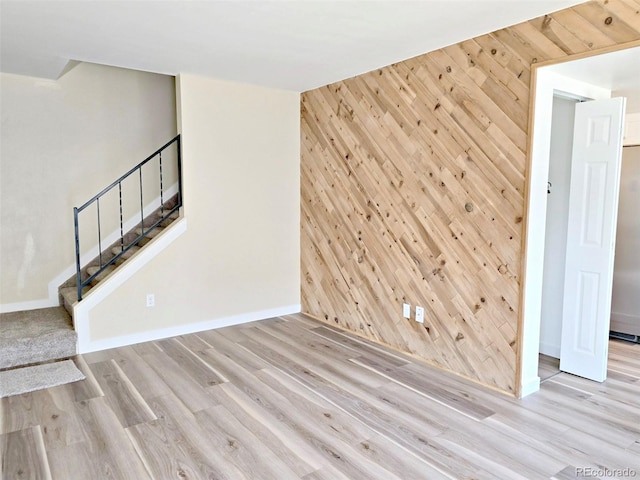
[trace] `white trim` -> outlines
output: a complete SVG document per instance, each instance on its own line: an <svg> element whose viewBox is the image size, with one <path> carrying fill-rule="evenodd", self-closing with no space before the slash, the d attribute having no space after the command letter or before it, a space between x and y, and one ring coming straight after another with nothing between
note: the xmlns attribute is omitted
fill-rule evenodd
<svg viewBox="0 0 640 480"><path fill-rule="evenodd" d="M534 117L532 128L531 164L529 174L529 195L527 199L527 228L525 269L523 282L525 286L523 302L523 310L521 358L521 398L539 389L539 379L537 375L540 346L540 329L547 201L547 188L551 131L551 122L554 94L558 92L568 93L578 97L594 99L610 98L611 94L610 90L556 74L553 70L554 65L536 69Z"/></svg>
<svg viewBox="0 0 640 480"><path fill-rule="evenodd" d="M49 300L58 306L58 291L60 286L72 277L76 275L76 267L75 262L67 267L48 283ZM82 255L80 261L81 265L85 265L99 255L99 246L95 245ZM130 232L140 221L140 214L130 217L123 225L123 232ZM111 245L120 239L120 229L112 231L107 237L101 240L104 245ZM160 207L160 195L145 205L143 211L148 212L152 212ZM178 193L178 184L174 183L162 194L169 198Z"/></svg>
<svg viewBox="0 0 640 480"><path fill-rule="evenodd" d="M540 352L539 353L558 359L560 358L560 345L555 345L543 342L541 342L539 348Z"/></svg>
<svg viewBox="0 0 640 480"><path fill-rule="evenodd" d="M296 304L255 312L251 312L205 321L183 325L169 327L161 329L141 332L117 337L81 343L79 338L78 352L82 354L156 340L209 330L256 321L286 315L297 313L301 312L301 304Z"/></svg>
<svg viewBox="0 0 640 480"><path fill-rule="evenodd" d="M73 316L75 329L78 335L78 348L80 352L85 345L90 345L90 335L88 315L90 310L102 301L149 262L157 255L165 249L187 230L187 218L182 216L149 242L145 247L137 252L120 267L108 276L109 281L103 281L91 290L81 302L75 302L73 306Z"/></svg>
<svg viewBox="0 0 640 480"><path fill-rule="evenodd" d="M535 377L527 379L527 380L522 382L520 392L520 398L524 398L524 397L536 392L540 389L540 377L536 375Z"/></svg>
<svg viewBox="0 0 640 480"><path fill-rule="evenodd" d="M54 307L59 305L59 301L56 293L55 299L48 298L46 299L35 300L24 302L20 302L0 305L0 313L6 313L18 311L31 310Z"/></svg>

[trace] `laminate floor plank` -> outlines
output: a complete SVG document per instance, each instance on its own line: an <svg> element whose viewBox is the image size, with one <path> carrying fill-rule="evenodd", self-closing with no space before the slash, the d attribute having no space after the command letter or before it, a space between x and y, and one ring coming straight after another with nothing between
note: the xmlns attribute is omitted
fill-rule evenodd
<svg viewBox="0 0 640 480"><path fill-rule="evenodd" d="M494 414L494 411L472 401L456 392L424 379L424 377L407 369L399 368L389 371L382 372L379 368L377 362L371 362L366 357L362 357L353 361L362 365L369 366L374 370L378 371L394 381L419 392L425 396L440 402L459 412L477 420L481 420Z"/></svg>
<svg viewBox="0 0 640 480"><path fill-rule="evenodd" d="M451 454L451 452L430 439L443 431L429 423L421 421L419 415L404 422L397 418L397 411L381 401L377 403L378 409L371 397L356 382L351 387L351 391L356 390L357 394L352 394L342 389L338 386L324 379L320 380L316 377L311 387L316 392L347 413L381 434L425 459L432 468L444 468L447 464L461 479L467 475L478 474L480 470L460 457ZM490 472L484 472L480 478L489 479L493 477ZM309 377L303 378L297 377L302 382L308 381ZM452 412L448 411L443 417L445 420ZM465 417L461 418L466 421L472 421Z"/></svg>
<svg viewBox="0 0 640 480"><path fill-rule="evenodd" d="M156 342L164 352L180 366L184 372L192 378L203 388L214 386L227 380L210 366L200 360L196 354L190 350L177 338Z"/></svg>
<svg viewBox="0 0 640 480"><path fill-rule="evenodd" d="M151 353L146 353L140 356L160 376L170 389L191 411L195 411L207 408L211 406L210 399L205 390L172 359L163 352L158 351Z"/></svg>
<svg viewBox="0 0 640 480"><path fill-rule="evenodd" d="M299 314L293 315L78 356L74 359L87 378L82 381L0 400L0 461L3 479L48 478L55 480L115 479L138 480L200 479L263 480L477 479L576 479L603 469L630 469L627 478L640 475L640 345L611 340L608 377L604 383L592 382L560 371L542 383L540 391L521 400L501 394L397 352Z"/></svg>
<svg viewBox="0 0 640 480"><path fill-rule="evenodd" d="M43 480L52 478L49 463L42 436L39 426L33 426L26 429L0 435L0 457L1 461L0 478L20 480L25 479Z"/></svg>
<svg viewBox="0 0 640 480"><path fill-rule="evenodd" d="M171 390L163 378L162 374L153 369L148 363L144 361L138 353L132 348L124 347L105 351L110 353L107 358L109 360L114 360L122 371L135 387L142 397L146 400L169 394ZM158 349L154 347L153 354L158 353Z"/></svg>
<svg viewBox="0 0 640 480"><path fill-rule="evenodd" d="M312 330L316 334L334 341L339 344L353 348L361 355L366 355L372 359L377 359L382 363L390 363L399 366L407 364L411 362L410 358L406 358L399 353L390 350L361 338L346 334L345 332L326 326L322 326Z"/></svg>
<svg viewBox="0 0 640 480"><path fill-rule="evenodd" d="M248 371L254 371L267 367L268 363L264 361L258 356L246 350L238 347L237 343L232 342L214 330L197 333L197 337L202 339L209 347L228 358ZM195 349L191 346L188 347L195 351L202 351L202 349Z"/></svg>
<svg viewBox="0 0 640 480"><path fill-rule="evenodd" d="M79 370L87 377L82 381L69 383L61 387L72 393L73 401L80 401L104 396L104 394L91 369L87 363L81 355L74 357L74 361Z"/></svg>
<svg viewBox="0 0 640 480"><path fill-rule="evenodd" d="M2 429L1 433L7 433L35 426L40 426L43 439L47 450L66 446L86 440L86 435L82 427L77 414L75 402L72 400L73 394L69 385L64 385L53 388L5 398L0 403L0 412Z"/></svg>
<svg viewBox="0 0 640 480"><path fill-rule="evenodd" d="M335 359L316 351L303 350L295 344L285 342L262 330L255 330L247 334L254 342L241 342L243 346L249 348L264 359L277 367L287 364L302 367L317 373L322 366L331 364L339 365L338 370L351 381L356 381L371 387L376 388L389 382L387 380L364 368L359 367L345 361L336 363ZM281 365L276 362L281 362Z"/></svg>
<svg viewBox="0 0 640 480"><path fill-rule="evenodd" d="M558 422L566 424L570 419L570 427L588 434L598 430L600 438L604 441L624 448L640 434L640 423L629 424L626 420L615 414L607 414L597 405L592 402L587 402L588 396L579 393L575 394L573 389L547 382L543 391L533 399L527 401L527 408L542 415L546 415Z"/></svg>
<svg viewBox="0 0 640 480"><path fill-rule="evenodd" d="M101 397L78 402L78 415L87 434L87 441L48 451L53 479L103 479L118 479L127 480L133 478L144 480L150 478L141 461L136 453L118 419L102 396Z"/></svg>
<svg viewBox="0 0 640 480"><path fill-rule="evenodd" d="M522 435L528 430L522 428L518 425L512 426L505 422L498 414L482 422L488 427L495 431L505 435L510 439L506 441L521 444L526 441L526 447L524 447L527 457L544 458L540 465L556 465L560 464L569 465L575 464L585 467L595 468L599 465L596 460L578 449L570 448L566 445L560 442L555 442L549 441L550 435L547 433L543 435L530 434ZM570 427L565 426L564 432L568 431Z"/></svg>
<svg viewBox="0 0 640 480"><path fill-rule="evenodd" d="M361 478L398 480L400 477L382 467L378 467L359 453L357 449L349 445L348 441L344 436L344 430L335 431L329 427L332 421L331 416L327 417L321 411L317 412L324 417L323 424L319 424L318 418L312 419L295 409L288 408L280 395L273 391L258 387L259 392L252 392L247 395L250 399L265 415L277 420L299 435L300 440L319 453L323 463L328 463L346 474L351 478ZM239 390L234 386L227 384L220 387L226 390Z"/></svg>
<svg viewBox="0 0 640 480"><path fill-rule="evenodd" d="M112 410L125 428L135 424L148 422L156 419L155 414L151 410L149 406L130 380L119 367L115 360L108 361L91 364L91 369L94 374L96 379L105 395L105 399Z"/></svg>
<svg viewBox="0 0 640 480"><path fill-rule="evenodd" d="M259 411L250 403L239 402L218 386L208 390L210 394L218 404L223 405L227 411L231 413L237 421L250 431L282 461L301 478L319 469L322 465L322 461L316 452L304 443L298 441L297 434L291 431L278 421L260 415Z"/></svg>
<svg viewBox="0 0 640 480"><path fill-rule="evenodd" d="M308 443L325 445L325 452L335 457L334 452L340 452L340 456L353 445L358 443L374 432L361 425L357 425L355 429L350 423L350 419L332 405L319 397L315 402L309 402L303 395L296 395L292 392L286 392L286 388L273 377L267 375L263 375L264 380L259 379L233 387L240 390L269 415L287 426L292 430L299 432ZM287 393L287 397L278 391Z"/></svg>
<svg viewBox="0 0 640 480"><path fill-rule="evenodd" d="M498 478L507 480L519 478L523 480L548 479L551 475L564 467L565 463L555 459L518 440L509 437L500 432L488 430L485 426L478 424L475 429L469 428L462 432L455 429L450 429L437 437L438 442L464 458L473 459L473 463L492 473Z"/></svg>
<svg viewBox="0 0 640 480"><path fill-rule="evenodd" d="M416 455L393 442L389 442L384 436L377 434L372 437L360 443L359 447L365 456L379 465L383 465L390 470L402 473L403 478L410 479L439 480L450 480L456 478L436 468Z"/></svg>
<svg viewBox="0 0 640 480"><path fill-rule="evenodd" d="M181 479L193 479L210 478L223 480L240 479L246 478L242 473L233 463L226 461L196 419L191 413L177 412L167 412L167 415L147 423L135 425L126 429L138 454L153 478L160 479L176 478Z"/></svg>
<svg viewBox="0 0 640 480"><path fill-rule="evenodd" d="M293 480L299 478L298 474L294 471L230 413L225 407L219 405L208 409L199 411L195 415L197 422L207 433L210 441L220 453L241 470L248 479L259 478L263 480Z"/></svg>
<svg viewBox="0 0 640 480"><path fill-rule="evenodd" d="M559 359L554 358L540 353L539 357L538 372L541 382L546 380L561 372L559 371Z"/></svg>
<svg viewBox="0 0 640 480"><path fill-rule="evenodd" d="M601 438L599 430L594 430L590 433L575 429L570 429L561 436L561 440L570 442L575 445L579 445L579 449L594 459L598 459L598 464L603 465L611 469L619 469L630 468L640 475L640 456L629 455L627 451L605 441Z"/></svg>
<svg viewBox="0 0 640 480"><path fill-rule="evenodd" d="M301 479L306 480L351 480L340 471L330 466L326 466L320 469L301 477Z"/></svg>
<svg viewBox="0 0 640 480"><path fill-rule="evenodd" d="M332 435L336 435L350 445L357 445L374 433L365 423L354 421L352 416L347 414L328 401L293 378L275 369L266 369L256 374L259 380L273 390L284 396L296 406L296 410L301 410L301 414L316 422L316 424Z"/></svg>
<svg viewBox="0 0 640 480"><path fill-rule="evenodd" d="M271 325L259 328L269 334L277 338L286 342L291 342L292 339L296 340L295 344L300 348L306 351L312 351L322 356L328 356L336 359L345 360L353 357L356 352L352 349L344 347L319 335L315 335L306 328L302 327L290 322L283 324Z"/></svg>

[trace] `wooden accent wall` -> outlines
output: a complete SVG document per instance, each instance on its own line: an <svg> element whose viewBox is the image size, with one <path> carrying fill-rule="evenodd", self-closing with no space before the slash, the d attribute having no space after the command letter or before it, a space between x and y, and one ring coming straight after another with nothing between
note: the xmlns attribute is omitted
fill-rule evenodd
<svg viewBox="0 0 640 480"><path fill-rule="evenodd" d="M304 93L301 102L301 203L302 293L303 311L324 321L421 358L433 364L506 392L516 393L519 313L521 296L531 65L640 39L640 0L599 0L580 5L460 43L350 79ZM402 318L402 302L425 307L425 324Z"/></svg>

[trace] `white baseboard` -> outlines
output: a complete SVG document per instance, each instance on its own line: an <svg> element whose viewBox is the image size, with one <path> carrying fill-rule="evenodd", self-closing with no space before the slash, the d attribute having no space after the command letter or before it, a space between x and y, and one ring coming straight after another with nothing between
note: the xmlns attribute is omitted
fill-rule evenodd
<svg viewBox="0 0 640 480"><path fill-rule="evenodd" d="M560 358L560 345L553 345L545 342L541 342L539 346L539 353L555 358Z"/></svg>
<svg viewBox="0 0 640 480"><path fill-rule="evenodd" d="M20 302L0 305L0 313L6 313L18 311L31 310L54 307L59 305L58 297L56 291L56 295L54 299L48 298L47 299L35 300L24 302Z"/></svg>
<svg viewBox="0 0 640 480"><path fill-rule="evenodd" d="M533 393L537 392L540 388L540 377L536 376L528 379L522 382L520 392L519 398L523 398Z"/></svg>
<svg viewBox="0 0 640 480"><path fill-rule="evenodd" d="M125 346L135 344L193 333L235 325L286 315L297 313L301 312L301 304L296 304L277 308L247 313L184 325L181 325L105 339L93 341L90 340L83 343L79 341L78 349L79 353L87 353Z"/></svg>
<svg viewBox="0 0 640 480"><path fill-rule="evenodd" d="M73 310L74 327L78 335L79 352L83 346L91 344L90 336L89 313L92 309L148 263L171 244L187 230L187 217L181 217L172 223L171 226L152 239L144 248L137 252L119 268L109 275L109 281L102 282L92 289L82 301L74 303Z"/></svg>

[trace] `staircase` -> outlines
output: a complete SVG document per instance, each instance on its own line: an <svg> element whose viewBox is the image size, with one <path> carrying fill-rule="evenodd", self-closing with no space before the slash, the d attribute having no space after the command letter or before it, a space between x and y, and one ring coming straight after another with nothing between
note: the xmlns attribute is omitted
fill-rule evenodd
<svg viewBox="0 0 640 480"><path fill-rule="evenodd" d="M93 198L82 207L74 209L76 236L76 274L59 287L59 307L41 309L0 314L0 397L11 395L21 391L30 391L34 385L43 384L35 389L83 379L81 372L67 372L67 380L50 383L50 375L57 375L68 367L68 359L77 355L77 334L74 329L73 316L73 306L103 281L107 281L112 274L179 218L179 209L181 205L181 182L180 137L177 136ZM117 241L101 251L98 256L84 265L80 265L80 244L78 222L78 213L88 206L97 204L98 216L98 244L101 245L100 230L100 198L111 190L120 191L120 230ZM134 174L139 178L141 191L139 201L142 209L142 167L155 160L159 160L159 206L128 232L124 234L122 182ZM177 161L177 193L168 199L162 195L166 193L163 182L170 184L176 180L165 173L163 178L163 153L165 157L165 170L168 162ZM22 388L25 384L29 386L26 390Z"/></svg>
<svg viewBox="0 0 640 480"><path fill-rule="evenodd" d="M10 383L8 375L15 375L14 371L27 368L26 376L32 377L41 375L45 385L50 372L50 364L75 357L77 350L77 335L73 325L73 306L77 300L76 275L59 287L59 298L61 306L56 307L0 314L0 397L4 396L4 383ZM132 245L115 262L104 269L82 290L85 297L99 283L106 280L118 268L124 264L179 217L178 209L152 229L147 230L147 226L153 225L164 212L159 208L124 236L125 245ZM122 252L122 244L119 239L116 244L111 245L101 256L103 264L108 262ZM89 278L99 271L100 257L96 258L81 270L83 279ZM164 211L173 209L178 201L178 194L164 204Z"/></svg>
<svg viewBox="0 0 640 480"><path fill-rule="evenodd" d="M105 280L119 267L135 255L148 243L180 217L177 209L153 228L148 229L159 221L167 212L172 210L177 206L180 194L176 194L148 216L139 224L103 251L101 256L96 257L81 269L81 280L84 282L91 278L89 283L81 289L83 298L95 287ZM75 274L59 287L59 296L60 304L73 319L73 305L78 301L77 294L77 278ZM108 266L101 269L100 264ZM109 264L115 257L116 259L113 263Z"/></svg>

